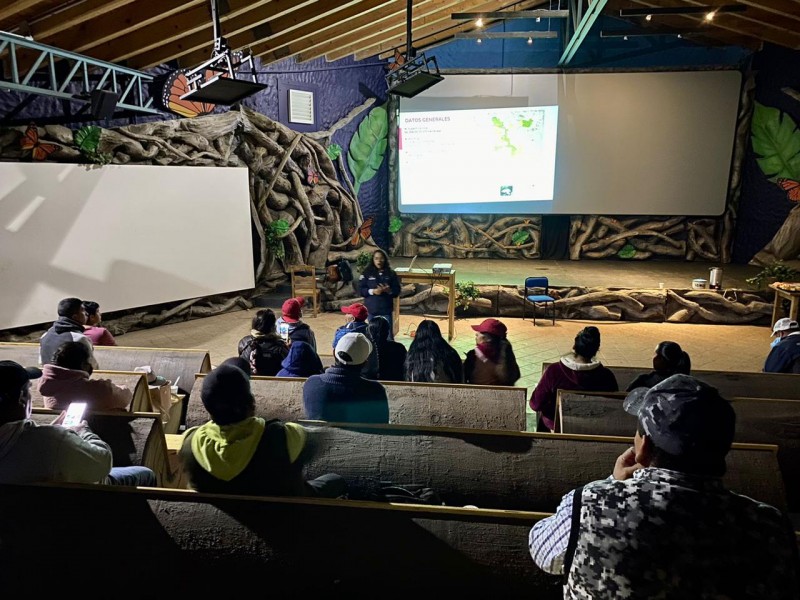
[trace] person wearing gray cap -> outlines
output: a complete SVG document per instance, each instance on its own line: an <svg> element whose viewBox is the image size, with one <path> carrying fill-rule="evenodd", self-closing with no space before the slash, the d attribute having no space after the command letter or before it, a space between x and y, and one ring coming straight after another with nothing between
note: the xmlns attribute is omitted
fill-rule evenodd
<svg viewBox="0 0 800 600"><path fill-rule="evenodd" d="M58 425L40 426L31 419L30 381L42 377L42 371L37 368L25 368L14 361L0 361L0 483L19 484L53 482L156 486L157 480L152 470L140 466L118 467L112 468L112 453L108 444L91 431L85 422L72 427L65 427Z"/></svg>
<svg viewBox="0 0 800 600"><path fill-rule="evenodd" d="M772 348L765 362L763 371L770 373L787 373L800 374L800 324L795 320L783 317L774 323L772 337L777 336Z"/></svg>
<svg viewBox="0 0 800 600"><path fill-rule="evenodd" d="M529 533L529 549L534 562L546 572L565 575L564 598L624 599L797 599L800 595L800 580L797 549L791 524L776 508L724 489L721 479L734 435L735 415L730 403L719 396L717 390L688 375L676 374L652 387L633 390L625 399L625 410L639 417L633 445L618 458L610 478L590 483L564 496L555 515L538 522Z"/></svg>

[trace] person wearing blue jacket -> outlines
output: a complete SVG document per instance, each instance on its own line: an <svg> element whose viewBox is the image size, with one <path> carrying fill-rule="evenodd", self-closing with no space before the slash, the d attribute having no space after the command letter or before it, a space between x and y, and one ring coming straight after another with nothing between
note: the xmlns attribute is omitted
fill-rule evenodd
<svg viewBox="0 0 800 600"><path fill-rule="evenodd" d="M308 377L312 375L320 374L324 372L323 366L319 357L311 345L306 342L300 341L296 341L291 343L288 354L281 364L282 368L276 375L278 377Z"/></svg>
<svg viewBox="0 0 800 600"><path fill-rule="evenodd" d="M390 339L392 339L393 325L393 299L400 295L400 284L397 275L391 268L388 257L383 250L378 249L373 254L371 264L366 267L360 278L360 293L364 298L364 303L367 308L370 320L376 316L382 316L390 323Z"/></svg>

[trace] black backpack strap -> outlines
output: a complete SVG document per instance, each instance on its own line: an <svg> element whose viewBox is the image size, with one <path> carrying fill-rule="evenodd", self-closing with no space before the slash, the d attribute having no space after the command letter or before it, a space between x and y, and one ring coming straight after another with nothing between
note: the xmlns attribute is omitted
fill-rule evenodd
<svg viewBox="0 0 800 600"><path fill-rule="evenodd" d="M573 503L570 527L570 532L566 551L564 559L563 569L564 575L564 584L567 581L576 549L579 535L580 525L580 516L582 505L582 500L583 486L582 486L573 491Z"/></svg>

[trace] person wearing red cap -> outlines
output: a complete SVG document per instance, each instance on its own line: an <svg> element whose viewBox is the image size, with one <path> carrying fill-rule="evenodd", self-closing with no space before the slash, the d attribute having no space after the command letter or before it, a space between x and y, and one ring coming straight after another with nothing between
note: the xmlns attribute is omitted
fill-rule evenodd
<svg viewBox="0 0 800 600"><path fill-rule="evenodd" d="M302 341L308 343L317 353L317 348L315 336L309 325L302 321L302 308L305 304L305 299L301 297L287 299L282 306L282 316L277 319L276 326L278 333L290 343L296 341Z"/></svg>
<svg viewBox="0 0 800 600"><path fill-rule="evenodd" d="M390 323L390 339L393 339L393 299L399 296L401 290L399 280L396 274L391 268L387 254L379 249L374 251L371 262L364 270L359 281L360 294L364 297L364 304L367 308L370 321L374 316L382 316Z"/></svg>
<svg viewBox="0 0 800 600"><path fill-rule="evenodd" d="M464 365L465 382L482 385L493 385L512 386L520 377L520 370L515 358L512 346L507 339L507 328L500 320L490 318L477 325L473 325L472 329L476 331L476 348L468 352Z"/></svg>
<svg viewBox="0 0 800 600"><path fill-rule="evenodd" d="M348 306L342 306L341 311L347 315L345 324L337 329L334 335L332 346L334 351L339 340L345 335L349 333L360 333L364 335L375 345L369 334L367 321L369 314L365 305L361 303L355 303ZM371 353L362 370L362 375L369 379L378 379L378 366L377 355Z"/></svg>

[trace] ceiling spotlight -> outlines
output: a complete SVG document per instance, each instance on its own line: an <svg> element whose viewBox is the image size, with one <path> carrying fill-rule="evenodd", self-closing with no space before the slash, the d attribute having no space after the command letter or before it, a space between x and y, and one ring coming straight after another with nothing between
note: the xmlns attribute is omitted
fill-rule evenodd
<svg viewBox="0 0 800 600"><path fill-rule="evenodd" d="M626 35L627 36L623 36L623 40L626 41L628 41L628 36Z"/></svg>
<svg viewBox="0 0 800 600"><path fill-rule="evenodd" d="M476 42L478 43L476 44L482 44L482 40L481 38L477 38Z"/></svg>
<svg viewBox="0 0 800 600"><path fill-rule="evenodd" d="M652 14L648 14L645 16L645 20L649 22L650 21L652 20Z"/></svg>
<svg viewBox="0 0 800 600"><path fill-rule="evenodd" d="M708 22L714 21L713 20L715 17L715 11L711 11L707 13L706 12L705 19Z"/></svg>
<svg viewBox="0 0 800 600"><path fill-rule="evenodd" d="M537 23L541 22L541 17L537 17L536 20Z"/></svg>
<svg viewBox="0 0 800 600"><path fill-rule="evenodd" d="M478 18L475 23L476 27L480 28L483 27L484 23L482 18Z"/></svg>
<svg viewBox="0 0 800 600"><path fill-rule="evenodd" d="M533 43L533 39L530 37L527 38L527 43L528 45L532 45Z"/></svg>
<svg viewBox="0 0 800 600"><path fill-rule="evenodd" d="M682 39L682 34L677 34L677 38L680 39Z"/></svg>

